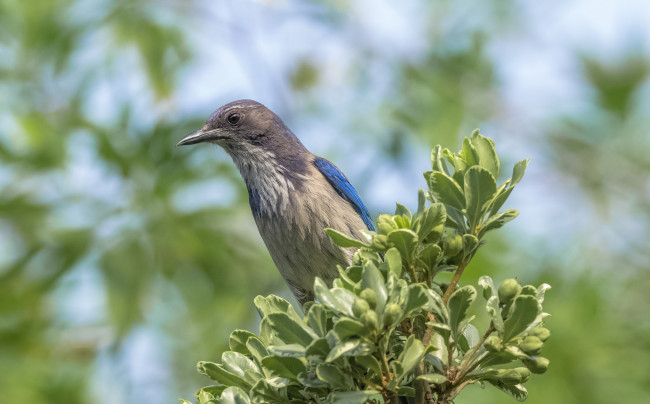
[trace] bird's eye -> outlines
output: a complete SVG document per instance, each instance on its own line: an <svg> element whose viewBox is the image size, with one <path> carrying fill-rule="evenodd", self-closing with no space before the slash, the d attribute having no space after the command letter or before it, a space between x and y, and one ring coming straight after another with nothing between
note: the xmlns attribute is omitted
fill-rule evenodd
<svg viewBox="0 0 650 404"><path fill-rule="evenodd" d="M240 118L241 118L239 113L234 113L232 114L231 114L227 117L227 121L232 125L233 125L237 124L240 120Z"/></svg>

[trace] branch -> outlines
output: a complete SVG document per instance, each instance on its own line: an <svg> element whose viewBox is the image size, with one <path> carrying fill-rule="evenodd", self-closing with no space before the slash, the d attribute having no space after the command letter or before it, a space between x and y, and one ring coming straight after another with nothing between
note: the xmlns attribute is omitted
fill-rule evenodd
<svg viewBox="0 0 650 404"><path fill-rule="evenodd" d="M470 353L466 358L461 365L458 373L456 378L454 382L461 380L473 368L468 368L469 364L474 357L474 356L483 344L488 336L495 331L493 323L491 321L490 325L483 336L478 342Z"/></svg>
<svg viewBox="0 0 650 404"><path fill-rule="evenodd" d="M469 261L466 257L459 264L455 273L451 281L442 298L443 301L446 305L452 293L454 292L462 274L467 265Z"/></svg>

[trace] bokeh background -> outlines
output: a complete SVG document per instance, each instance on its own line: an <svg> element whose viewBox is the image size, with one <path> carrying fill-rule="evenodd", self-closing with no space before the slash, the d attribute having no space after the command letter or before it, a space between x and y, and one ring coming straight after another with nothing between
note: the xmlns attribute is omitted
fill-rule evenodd
<svg viewBox="0 0 650 404"><path fill-rule="evenodd" d="M374 215L393 210L396 199L414 208L431 147L438 143L455 150L476 126L495 140L506 174L517 159L532 157L527 175L507 206L521 210L521 217L490 238L467 272L465 283L486 272L499 280L516 276L524 283L552 283L546 304L553 335L544 349L552 364L547 374L529 381L530 403L650 403L650 81L650 3L644 0L571 0L550 2L502 0L346 0L324 1L292 0L162 0L0 0L0 401L16 403L172 403L210 382L194 371L197 360L217 360L233 328L255 329L257 318L251 299L258 294L289 295L261 242L250 214L244 185L225 152L211 146L175 148L176 140L202 124L212 110L234 99L253 98L275 110L313 152L333 160L351 179ZM456 404L515 402L498 390L469 387Z"/></svg>

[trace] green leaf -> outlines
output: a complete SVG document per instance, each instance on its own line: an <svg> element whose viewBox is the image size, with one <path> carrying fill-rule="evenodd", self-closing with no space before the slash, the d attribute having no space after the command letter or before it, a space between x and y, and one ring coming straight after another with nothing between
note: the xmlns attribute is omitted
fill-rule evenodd
<svg viewBox="0 0 650 404"><path fill-rule="evenodd" d="M478 166L472 166L466 172L464 178L464 190L466 201L466 212L469 224L472 231L476 228L484 216L487 212L488 206L492 200L496 192L496 181L494 177L489 171L482 167Z"/></svg>
<svg viewBox="0 0 650 404"><path fill-rule="evenodd" d="M525 295L517 297L514 301L513 307L511 313L504 323L503 341L506 343L526 330L526 329L537 317L541 310L538 302L535 296Z"/></svg>
<svg viewBox="0 0 650 404"><path fill-rule="evenodd" d="M263 359L262 362L265 367L266 368L271 371L272 375L293 379L296 379L299 373L307 371L303 363L300 359L293 357L288 357L270 356Z"/></svg>
<svg viewBox="0 0 650 404"><path fill-rule="evenodd" d="M401 256L398 250L394 246L385 253L385 262L387 263L390 270L396 277L400 278L402 273L402 263Z"/></svg>
<svg viewBox="0 0 650 404"><path fill-rule="evenodd" d="M407 386L402 385L398 387L398 396L403 397L415 397L416 390L414 388Z"/></svg>
<svg viewBox="0 0 650 404"><path fill-rule="evenodd" d="M210 385L212 386L207 386L200 389L194 394L195 397L199 397L199 395L203 392L210 394L213 396L217 397L221 395L221 393L229 386L217 385Z"/></svg>
<svg viewBox="0 0 650 404"><path fill-rule="evenodd" d="M319 337L324 337L327 332L327 312L323 305L319 304L315 304L311 306L306 317L307 326L311 328Z"/></svg>
<svg viewBox="0 0 650 404"><path fill-rule="evenodd" d="M426 203L426 199L425 192L421 187L418 191L418 208L416 214L417 217L421 217L424 211Z"/></svg>
<svg viewBox="0 0 650 404"><path fill-rule="evenodd" d="M246 345L247 340L251 337L258 337L254 334L246 330L234 330L231 334L229 340L229 344L230 350L241 353L247 355L251 355L247 348Z"/></svg>
<svg viewBox="0 0 650 404"><path fill-rule="evenodd" d="M442 257L441 256L442 249L436 244L430 244L425 247L418 253L418 257L422 265L426 268L431 271L438 265L439 261Z"/></svg>
<svg viewBox="0 0 650 404"><path fill-rule="evenodd" d="M469 379L469 378L477 380L481 380L489 378L493 378L497 376L499 373L497 369L491 368L482 368L471 372L470 372L466 378Z"/></svg>
<svg viewBox="0 0 650 404"><path fill-rule="evenodd" d="M471 143L478 157L479 164L490 172L495 179L499 176L500 164L498 156L496 152L493 140L480 134L478 130L475 130L471 136Z"/></svg>
<svg viewBox="0 0 650 404"><path fill-rule="evenodd" d="M305 355L307 357L311 356L315 356L319 358L324 360L327 355L329 354L330 350L330 346L326 338L320 338L315 340L307 347Z"/></svg>
<svg viewBox="0 0 650 404"><path fill-rule="evenodd" d="M412 265L418 244L418 235L409 229L399 229L391 231L388 235L389 246L397 248L401 256L403 264L408 268Z"/></svg>
<svg viewBox="0 0 650 404"><path fill-rule="evenodd" d="M459 153L459 157L463 159L468 165L470 167L478 165L478 157L477 153L469 139L465 138L463 142L462 149Z"/></svg>
<svg viewBox="0 0 650 404"><path fill-rule="evenodd" d="M437 350L432 353L432 356L436 358L443 364L447 364L448 358L447 342L442 335L437 333L432 336L429 344Z"/></svg>
<svg viewBox="0 0 650 404"><path fill-rule="evenodd" d="M445 206L441 203L435 203L425 209L419 220L420 227L416 230L420 240L424 240L435 228L445 224L447 217Z"/></svg>
<svg viewBox="0 0 650 404"><path fill-rule="evenodd" d="M426 291L428 299L426 309L436 316L437 322L448 323L449 321L449 313L446 306L443 301L441 297L438 293L431 289L427 289Z"/></svg>
<svg viewBox="0 0 650 404"><path fill-rule="evenodd" d="M373 398L377 399L380 393L376 390L365 390L361 391L339 392L334 392L330 393L327 399L327 403L336 404L362 404Z"/></svg>
<svg viewBox="0 0 650 404"><path fill-rule="evenodd" d="M330 290L322 279L316 276L314 286L314 294L320 303L332 310L346 315L353 318L352 305L356 297L352 292L341 288L334 288Z"/></svg>
<svg viewBox="0 0 650 404"><path fill-rule="evenodd" d="M344 248L351 247L369 247L369 245L361 241L352 238L336 230L330 228L326 228L325 230L333 242L337 245Z"/></svg>
<svg viewBox="0 0 650 404"><path fill-rule="evenodd" d="M342 356L361 356L370 354L374 351L374 347L370 344L364 343L357 339L351 340L340 343L334 346L325 360L328 363L333 361Z"/></svg>
<svg viewBox="0 0 650 404"><path fill-rule="evenodd" d="M404 374L407 374L413 369L421 362L424 357L425 353L425 348L420 340L416 339L414 335L410 335L404 344L404 349L399 358L399 360L402 364Z"/></svg>
<svg viewBox="0 0 650 404"><path fill-rule="evenodd" d="M269 345L273 343L275 338L274 339L274 334L269 322L268 318L263 317L260 323L260 327L259 336L264 345Z"/></svg>
<svg viewBox="0 0 650 404"><path fill-rule="evenodd" d="M536 297L540 305L541 304L542 304L544 300L545 294L546 291L552 288L551 287L551 286L545 283L544 283L537 288L538 290Z"/></svg>
<svg viewBox="0 0 650 404"><path fill-rule="evenodd" d="M449 172L443 159L443 154L442 149L440 145L436 145L432 150L431 155L431 159L432 169L435 171L439 171L449 175Z"/></svg>
<svg viewBox="0 0 650 404"><path fill-rule="evenodd" d="M222 354L222 365L225 370L234 374L240 377L245 378L245 374L247 370L254 370L255 372L259 372L258 368L253 361L244 355L238 352L227 351Z"/></svg>
<svg viewBox="0 0 650 404"><path fill-rule="evenodd" d="M364 265L362 272L361 287L363 289L370 288L376 293L376 311L378 314L383 312L383 309L387 299L387 290L382 276L380 272L374 264L369 262Z"/></svg>
<svg viewBox="0 0 650 404"><path fill-rule="evenodd" d="M462 150L457 156L448 149L446 147L443 151L443 154L450 164L452 164L455 170L453 178L461 188L463 184L463 177L466 170L469 166L468 164L462 156Z"/></svg>
<svg viewBox="0 0 650 404"><path fill-rule="evenodd" d="M522 384L512 385L507 385L494 379L486 379L486 381L514 398L518 401L522 402L526 400L528 395L526 388Z"/></svg>
<svg viewBox="0 0 650 404"><path fill-rule="evenodd" d="M225 389L221 395L219 402L221 404L250 404L251 402L249 397L244 390L237 387L230 387Z"/></svg>
<svg viewBox="0 0 650 404"><path fill-rule="evenodd" d="M269 353L276 356L289 357L304 357L306 353L306 348L299 344L288 344L284 345L273 345L268 348Z"/></svg>
<svg viewBox="0 0 650 404"><path fill-rule="evenodd" d="M463 237L463 252L466 257L468 257L475 253L476 250L479 246L479 241L477 237L471 234L464 234Z"/></svg>
<svg viewBox="0 0 650 404"><path fill-rule="evenodd" d="M493 296L497 296L497 289L491 277L487 276L480 276L478 283L483 289L482 294L485 300L487 300Z"/></svg>
<svg viewBox="0 0 650 404"><path fill-rule="evenodd" d="M464 234L466 231L465 219L461 211L455 208L447 206L447 219L446 226L449 227L455 228L459 234Z"/></svg>
<svg viewBox="0 0 650 404"><path fill-rule="evenodd" d="M318 338L317 334L307 327L301 322L297 322L288 315L284 313L272 313L266 316L276 336L286 343L296 343L306 347L313 341L311 340Z"/></svg>
<svg viewBox="0 0 650 404"><path fill-rule="evenodd" d="M337 321L334 325L334 330L337 334L341 340L345 340L352 336L364 336L367 332L367 331L363 323L346 317L344 317Z"/></svg>
<svg viewBox="0 0 650 404"><path fill-rule="evenodd" d="M495 329L499 335L503 335L504 325L501 309L499 305L499 300L497 295L492 295L488 300L486 306L486 310L490 316L493 325Z"/></svg>
<svg viewBox="0 0 650 404"><path fill-rule="evenodd" d="M427 374L424 374L417 377L417 379L422 380L424 380L431 384L438 385L445 383L448 381L446 377L441 374L431 373Z"/></svg>
<svg viewBox="0 0 650 404"><path fill-rule="evenodd" d="M317 366L316 371L317 377L321 380L326 383L331 387L337 389L349 389L353 384L352 378L344 371L336 366L332 364L322 363Z"/></svg>
<svg viewBox="0 0 650 404"><path fill-rule="evenodd" d="M260 380L254 385L249 394L253 397L253 402L257 404L289 404L289 400L283 397L276 387L271 384L269 380L285 380L287 379L276 378L268 380ZM277 387L282 388L284 387Z"/></svg>
<svg viewBox="0 0 650 404"><path fill-rule="evenodd" d="M406 376L406 372L405 372L401 363L399 360L394 360L389 363L390 370L393 374L393 378L390 383L385 388L392 391L396 391L396 389L401 380Z"/></svg>
<svg viewBox="0 0 650 404"><path fill-rule="evenodd" d="M396 209L394 215L397 216L405 216L409 219L413 218L412 217L412 214L408 208L402 204L398 203L396 203Z"/></svg>
<svg viewBox="0 0 650 404"><path fill-rule="evenodd" d="M479 342L480 338L479 333L477 329L474 325L470 324L468 324L462 332L462 336L463 336L467 344L469 349L473 348Z"/></svg>
<svg viewBox="0 0 650 404"><path fill-rule="evenodd" d="M465 208L465 197L461 188L451 177L441 172L433 172L429 179L429 184L430 192L435 201L455 208L461 211Z"/></svg>
<svg viewBox="0 0 650 404"><path fill-rule="evenodd" d="M480 239L488 231L497 229L502 227L506 223L514 219L519 215L519 211L515 210L507 210L507 211L500 213L490 217L480 228L478 234Z"/></svg>
<svg viewBox="0 0 650 404"><path fill-rule="evenodd" d="M265 346L259 338L255 337L249 337L246 342L246 348L250 353L252 357L256 360L259 365L262 359L268 355L268 352Z"/></svg>
<svg viewBox="0 0 650 404"><path fill-rule="evenodd" d="M449 316L449 323L452 335L455 341L458 341L459 327L466 317L468 308L474 301L476 297L476 290L470 284L456 290L451 296L448 302Z"/></svg>
<svg viewBox="0 0 650 404"><path fill-rule="evenodd" d="M366 368L372 371L377 375L380 376L382 375L381 366L378 360L373 356L368 355L364 356L359 356L355 357L355 360L358 365L364 368Z"/></svg>
<svg viewBox="0 0 650 404"><path fill-rule="evenodd" d="M529 159L522 160L516 163L513 169L513 172L511 180L511 187L513 187L519 183L523 177L525 173L527 167L530 161L530 157Z"/></svg>
<svg viewBox="0 0 650 404"><path fill-rule="evenodd" d="M507 188L510 184L510 180L505 181L497 190L493 199L490 203L490 207L489 216L492 216L498 213L498 211L503 205L506 201L509 196L513 191L514 187Z"/></svg>
<svg viewBox="0 0 650 404"><path fill-rule="evenodd" d="M451 330L449 326L446 324L439 322L426 322L426 326L427 325L433 329L447 342L449 341L449 338L451 334Z"/></svg>
<svg viewBox="0 0 650 404"><path fill-rule="evenodd" d="M424 308L428 302L428 297L426 289L423 285L419 284L411 284L409 287L406 302L403 308L403 316L406 317L410 316L414 311L419 310Z"/></svg>
<svg viewBox="0 0 650 404"><path fill-rule="evenodd" d="M220 365L212 362L200 361L197 365L198 372L207 376L218 383L228 386L236 386L248 390L252 385L242 377L227 371Z"/></svg>
<svg viewBox="0 0 650 404"><path fill-rule="evenodd" d="M286 300L274 295L270 295L266 297L260 296L259 295L253 300L259 314L262 318L271 313L282 313L286 314L296 321L301 322L302 320L290 303Z"/></svg>

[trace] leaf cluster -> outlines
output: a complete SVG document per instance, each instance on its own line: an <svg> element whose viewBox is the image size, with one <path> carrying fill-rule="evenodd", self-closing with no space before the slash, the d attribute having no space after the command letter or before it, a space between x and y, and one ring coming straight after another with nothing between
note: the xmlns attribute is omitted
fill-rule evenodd
<svg viewBox="0 0 650 404"><path fill-rule="evenodd" d="M479 282L485 302L480 308L491 319L488 328L479 333L469 309L476 300L477 290L471 285L457 287L460 275L479 247L486 232L497 229L516 216L517 211L498 212L524 173L528 159L516 164L511 178L497 188L496 181L500 165L492 141L475 131L457 155L437 147L432 151L432 170L425 172L429 190L420 190L418 208L414 214L398 203L395 215L381 214L377 222L377 231L367 231L364 240L356 240L332 229L326 230L337 246L359 248L348 268L338 267L339 276L330 287L317 277L314 286L316 301L306 303L303 318L284 300L274 296L255 298L255 304L262 319L258 335L242 330L233 331L230 338L230 350L222 355L221 363L199 362L199 371L219 383L197 391L198 403L330 403L395 402L401 397L410 397L417 403L450 403L466 385L489 383L519 400L525 399L528 393L523 385L533 373L544 373L549 361L539 355L550 333L543 325L542 305L548 285L522 287L515 279L505 280L497 289L491 277L483 276ZM440 282L435 276L445 270L455 273L450 283Z"/></svg>

